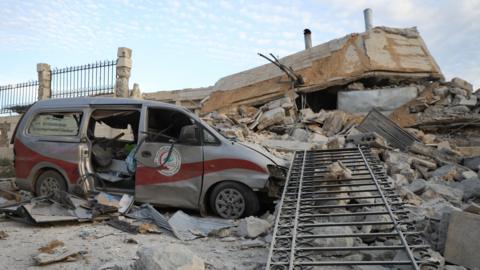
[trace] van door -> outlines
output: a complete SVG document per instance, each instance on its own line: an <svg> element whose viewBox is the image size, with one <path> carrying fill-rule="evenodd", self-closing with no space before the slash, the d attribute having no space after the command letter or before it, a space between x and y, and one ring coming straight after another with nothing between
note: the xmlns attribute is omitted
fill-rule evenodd
<svg viewBox="0 0 480 270"><path fill-rule="evenodd" d="M203 177L203 151L195 121L186 113L180 109L157 107L148 107L144 126L142 142L139 144L136 155L137 166L135 176L135 194L136 200L159 205L198 209Z"/></svg>

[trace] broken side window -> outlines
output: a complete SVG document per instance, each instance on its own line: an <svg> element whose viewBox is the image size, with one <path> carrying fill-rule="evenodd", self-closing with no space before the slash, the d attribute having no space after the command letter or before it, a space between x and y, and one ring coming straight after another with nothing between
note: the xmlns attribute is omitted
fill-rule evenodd
<svg viewBox="0 0 480 270"><path fill-rule="evenodd" d="M38 114L34 117L29 126L27 133L34 136L77 136L79 133L81 120L83 114L80 112L47 112Z"/></svg>
<svg viewBox="0 0 480 270"><path fill-rule="evenodd" d="M97 139L102 138L111 140L116 138L119 140L129 142L137 142L138 129L140 114L138 111L131 110L127 111L103 110L97 110L93 112L90 120L88 133L90 139Z"/></svg>
<svg viewBox="0 0 480 270"><path fill-rule="evenodd" d="M170 138L178 140L183 127L195 124L195 122L186 114L176 110L150 108L148 111L148 136L146 139L147 142L161 142L166 143L170 142Z"/></svg>

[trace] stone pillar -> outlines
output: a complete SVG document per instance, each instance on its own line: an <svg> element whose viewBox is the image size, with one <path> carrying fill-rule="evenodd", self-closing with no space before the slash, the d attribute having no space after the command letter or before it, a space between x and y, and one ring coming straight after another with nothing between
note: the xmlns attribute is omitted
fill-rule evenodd
<svg viewBox="0 0 480 270"><path fill-rule="evenodd" d="M43 63L38 63L37 66L38 80L39 84L38 91L38 100L42 100L49 99L51 96L51 74L50 65Z"/></svg>
<svg viewBox="0 0 480 270"><path fill-rule="evenodd" d="M142 95L138 84L136 83L134 83L133 88L130 94L130 97L136 99L142 99Z"/></svg>
<svg viewBox="0 0 480 270"><path fill-rule="evenodd" d="M129 81L131 70L132 63L131 58L132 54L132 50L128 48L124 47L118 48L117 57L116 74L115 93L115 97L129 97Z"/></svg>

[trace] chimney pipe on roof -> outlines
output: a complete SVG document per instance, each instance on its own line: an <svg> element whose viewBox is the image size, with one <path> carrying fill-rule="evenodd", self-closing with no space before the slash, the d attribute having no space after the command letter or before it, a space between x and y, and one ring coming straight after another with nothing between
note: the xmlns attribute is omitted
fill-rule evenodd
<svg viewBox="0 0 480 270"><path fill-rule="evenodd" d="M368 31L372 29L373 28L372 17L372 9L368 8L363 11L364 12L365 30L366 31Z"/></svg>
<svg viewBox="0 0 480 270"><path fill-rule="evenodd" d="M304 29L304 37L305 45L305 49L308 49L312 47L311 32L309 29Z"/></svg>

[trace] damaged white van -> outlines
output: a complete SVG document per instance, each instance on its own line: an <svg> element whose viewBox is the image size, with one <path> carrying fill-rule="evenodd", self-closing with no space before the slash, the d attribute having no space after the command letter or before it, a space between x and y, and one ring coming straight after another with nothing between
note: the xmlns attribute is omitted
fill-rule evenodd
<svg viewBox="0 0 480 270"><path fill-rule="evenodd" d="M203 213L210 211L224 218L237 218L258 213L261 203L277 196L286 176L287 168L286 161L274 157L263 148L253 145L247 145L225 137L185 108L154 101L101 97L55 99L37 102L29 108L18 123L12 141L14 147L16 182L19 187L33 191L40 196L50 194L58 190L89 192L93 190L134 194L136 201L162 206L195 209Z"/></svg>

